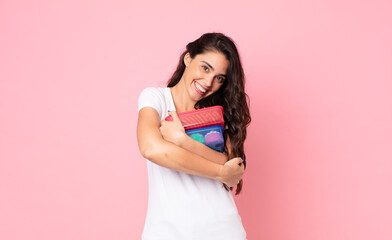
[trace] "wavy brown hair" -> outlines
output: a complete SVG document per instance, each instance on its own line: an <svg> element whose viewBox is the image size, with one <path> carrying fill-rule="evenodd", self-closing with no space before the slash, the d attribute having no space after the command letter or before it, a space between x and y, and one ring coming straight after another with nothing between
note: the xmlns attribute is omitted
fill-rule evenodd
<svg viewBox="0 0 392 240"><path fill-rule="evenodd" d="M221 33L206 33L196 40L187 44L185 51L181 54L177 68L168 82L168 87L173 87L179 82L185 70L184 57L186 53L190 54L191 58L195 58L197 54L202 54L209 51L213 51L222 53L230 63L226 75L227 77L223 84L218 91L198 101L195 105L195 109L203 108L217 105L221 105L224 110L224 134L225 143L230 138L231 147L230 151L225 144L224 153L228 155L228 160L237 157L241 157L244 161L244 166L246 170L246 156L244 152L244 142L246 138L246 129L251 120L249 109L249 98L244 89L245 82L243 69L241 63L239 54L233 40ZM235 196L241 192L243 184L242 178L237 186ZM232 190L233 187L228 188L224 183L223 185L227 191Z"/></svg>

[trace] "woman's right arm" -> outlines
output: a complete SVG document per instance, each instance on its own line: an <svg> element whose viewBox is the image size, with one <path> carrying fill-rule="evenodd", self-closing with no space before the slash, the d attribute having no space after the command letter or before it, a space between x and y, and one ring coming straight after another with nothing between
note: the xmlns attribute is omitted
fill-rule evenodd
<svg viewBox="0 0 392 240"><path fill-rule="evenodd" d="M144 107L139 112L137 128L137 137L140 151L143 156L156 164L170 169L179 171L194 175L205 177L221 181L230 187L236 185L241 180L244 170L238 163L242 163L242 159L238 158L231 159L223 165L217 164L189 151L177 146L174 144L163 139L159 129L160 125L160 121L158 113L153 107Z"/></svg>

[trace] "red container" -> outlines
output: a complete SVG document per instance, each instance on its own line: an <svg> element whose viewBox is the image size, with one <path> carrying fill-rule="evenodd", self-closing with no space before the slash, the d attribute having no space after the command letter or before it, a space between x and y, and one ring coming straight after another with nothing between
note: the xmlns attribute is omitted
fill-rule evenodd
<svg viewBox="0 0 392 240"><path fill-rule="evenodd" d="M224 128L223 106L213 106L196 110L180 113L178 115L182 124L186 130L217 125L221 125L223 130ZM169 114L169 116L164 119L172 122L172 118Z"/></svg>

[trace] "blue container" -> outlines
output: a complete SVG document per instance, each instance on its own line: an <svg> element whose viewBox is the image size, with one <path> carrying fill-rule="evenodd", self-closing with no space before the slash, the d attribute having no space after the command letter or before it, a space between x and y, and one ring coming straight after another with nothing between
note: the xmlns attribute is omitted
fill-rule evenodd
<svg viewBox="0 0 392 240"><path fill-rule="evenodd" d="M217 125L213 126L201 128L199 128L188 130L186 130L187 135L196 140L217 151L222 152L223 152L224 146L223 130L221 125Z"/></svg>

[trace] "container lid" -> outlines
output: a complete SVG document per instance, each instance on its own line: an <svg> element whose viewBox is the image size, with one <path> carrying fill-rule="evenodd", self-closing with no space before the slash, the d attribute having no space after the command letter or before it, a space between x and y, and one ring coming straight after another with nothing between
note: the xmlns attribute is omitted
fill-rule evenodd
<svg viewBox="0 0 392 240"><path fill-rule="evenodd" d="M180 113L178 115L181 122L185 129L186 130L194 129L195 128L206 127L216 125L221 125L223 129L224 126L223 107L218 105L216 106L208 107L191 111ZM164 119L168 121L173 121L172 116L169 115L169 116Z"/></svg>

